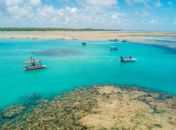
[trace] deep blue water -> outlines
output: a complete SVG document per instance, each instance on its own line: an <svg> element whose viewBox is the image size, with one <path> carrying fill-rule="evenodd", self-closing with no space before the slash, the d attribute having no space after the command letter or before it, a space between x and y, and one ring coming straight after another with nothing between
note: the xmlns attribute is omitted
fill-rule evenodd
<svg viewBox="0 0 176 130"><path fill-rule="evenodd" d="M31 93L38 93L45 96L71 90L77 87L94 85L111 84L138 86L144 87L153 90L172 94L176 95L176 53L172 50L156 46L148 45L125 43L118 42L118 43L102 40L87 40L87 46L82 47L81 42L83 41L75 40L54 40L49 39L45 40L39 39L0 39L0 107L1 107L18 102L21 98ZM42 59L43 63L47 65L46 69L34 71L26 72L23 69L23 62L29 58L30 55L36 58ZM138 62L125 64L119 62L119 56L133 56L137 58ZM117 51L109 51L109 46L116 45L120 49Z"/></svg>

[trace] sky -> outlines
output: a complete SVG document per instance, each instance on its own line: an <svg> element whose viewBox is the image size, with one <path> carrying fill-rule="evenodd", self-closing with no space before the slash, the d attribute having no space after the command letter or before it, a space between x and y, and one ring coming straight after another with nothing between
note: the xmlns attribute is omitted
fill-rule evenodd
<svg viewBox="0 0 176 130"><path fill-rule="evenodd" d="M47 27L70 28L93 28L112 29L135 30L141 30L172 31L176 31L176 0L0 0L0 27Z"/></svg>

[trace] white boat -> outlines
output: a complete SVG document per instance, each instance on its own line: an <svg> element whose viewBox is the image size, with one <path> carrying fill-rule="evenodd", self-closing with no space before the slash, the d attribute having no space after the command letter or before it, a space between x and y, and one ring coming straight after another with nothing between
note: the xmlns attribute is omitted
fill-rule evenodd
<svg viewBox="0 0 176 130"><path fill-rule="evenodd" d="M129 57L125 58L121 57L120 60L120 62L125 63L132 62L136 62L138 60L135 58Z"/></svg>
<svg viewBox="0 0 176 130"><path fill-rule="evenodd" d="M40 69L46 68L46 65L42 65L41 61L39 60L33 59L31 56L29 60L30 61L26 61L23 63L27 65L24 67L25 72L26 71L30 71Z"/></svg>

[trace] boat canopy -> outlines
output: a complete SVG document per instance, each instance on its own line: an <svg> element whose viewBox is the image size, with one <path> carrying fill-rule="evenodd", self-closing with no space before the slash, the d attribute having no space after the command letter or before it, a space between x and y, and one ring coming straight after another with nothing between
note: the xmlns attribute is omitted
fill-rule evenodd
<svg viewBox="0 0 176 130"><path fill-rule="evenodd" d="M26 64L37 63L41 61L39 60L31 60L29 61L25 61L24 64Z"/></svg>

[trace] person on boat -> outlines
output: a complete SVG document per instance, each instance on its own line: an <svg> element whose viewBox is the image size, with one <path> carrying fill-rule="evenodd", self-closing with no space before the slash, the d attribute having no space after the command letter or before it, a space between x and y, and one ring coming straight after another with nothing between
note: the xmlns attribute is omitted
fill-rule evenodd
<svg viewBox="0 0 176 130"><path fill-rule="evenodd" d="M132 58L132 56L129 56L130 61Z"/></svg>
<svg viewBox="0 0 176 130"><path fill-rule="evenodd" d="M120 58L123 63L124 59L124 58L121 56Z"/></svg>
<svg viewBox="0 0 176 130"><path fill-rule="evenodd" d="M31 61L33 61L32 55L29 59L29 61L33 62Z"/></svg>
<svg viewBox="0 0 176 130"><path fill-rule="evenodd" d="M35 59L34 60L31 56L30 58L31 66L36 66Z"/></svg>
<svg viewBox="0 0 176 130"><path fill-rule="evenodd" d="M31 66L36 66L35 59L33 59L31 63L33 65Z"/></svg>

